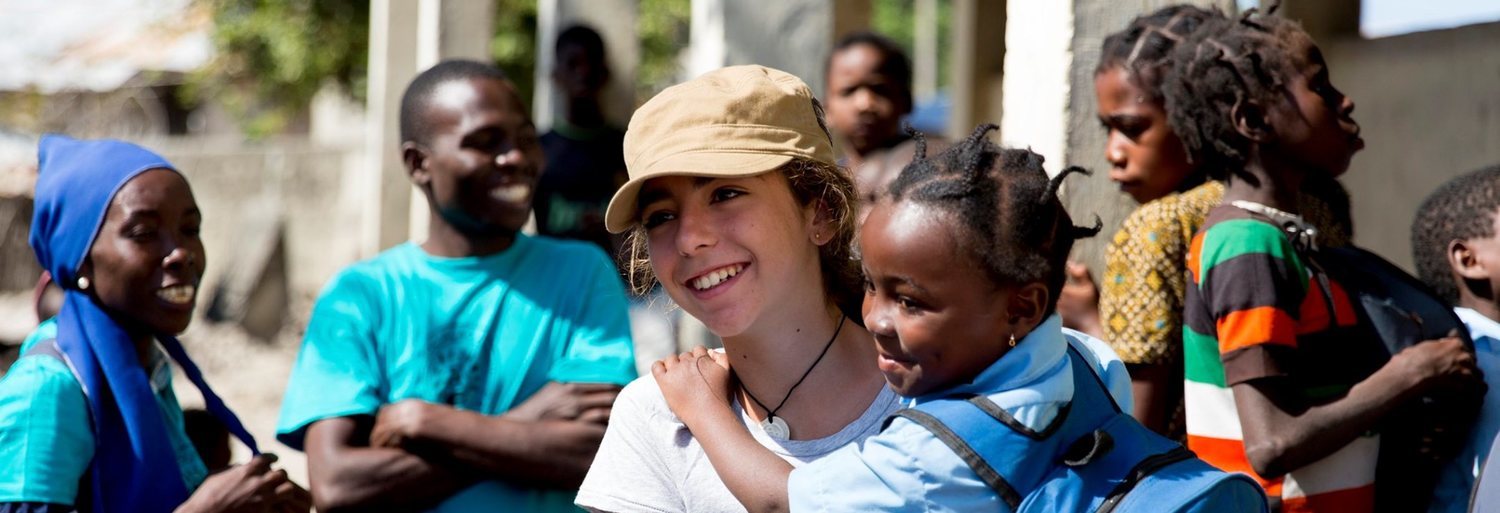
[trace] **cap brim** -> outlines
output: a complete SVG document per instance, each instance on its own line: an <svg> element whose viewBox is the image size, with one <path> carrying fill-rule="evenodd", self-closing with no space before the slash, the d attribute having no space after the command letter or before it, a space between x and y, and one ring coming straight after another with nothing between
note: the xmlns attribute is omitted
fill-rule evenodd
<svg viewBox="0 0 1500 513"><path fill-rule="evenodd" d="M638 195L644 183L650 179L669 176L695 176L721 178L753 176L777 169L793 159L793 155L716 151L683 153L668 157L651 164L646 171L632 178L617 191L608 205L605 221L606 229L612 233L621 233L632 227L638 220Z"/></svg>

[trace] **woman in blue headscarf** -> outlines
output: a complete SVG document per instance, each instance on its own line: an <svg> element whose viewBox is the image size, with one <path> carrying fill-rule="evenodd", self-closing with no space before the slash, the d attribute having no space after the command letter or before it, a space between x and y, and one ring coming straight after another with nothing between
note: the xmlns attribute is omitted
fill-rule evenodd
<svg viewBox="0 0 1500 513"><path fill-rule="evenodd" d="M198 234L201 218L187 181L165 159L141 147L118 141L84 141L49 135L42 140L30 243L42 265L65 291L61 312L29 338L21 357L0 382L0 513L31 512L308 511L310 502L307 492L288 480L284 471L270 469L274 456L261 454L243 426L209 387L173 335L185 329L191 320L197 289L204 267L204 250ZM256 454L250 462L210 476L184 431L182 411L172 391L169 357L202 393L209 411Z"/></svg>

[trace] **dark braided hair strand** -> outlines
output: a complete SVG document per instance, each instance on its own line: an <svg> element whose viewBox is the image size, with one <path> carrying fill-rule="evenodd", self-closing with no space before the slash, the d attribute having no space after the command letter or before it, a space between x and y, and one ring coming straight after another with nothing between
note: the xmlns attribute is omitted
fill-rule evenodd
<svg viewBox="0 0 1500 513"><path fill-rule="evenodd" d="M1099 63L1095 70L1096 75L1114 68L1122 68L1128 71L1129 80L1146 95L1147 100L1158 103L1162 103L1161 85L1170 66L1172 51L1184 40L1210 19L1223 19L1222 13L1190 5L1172 5L1134 19L1125 29L1107 36L1103 41Z"/></svg>
<svg viewBox="0 0 1500 513"><path fill-rule="evenodd" d="M926 154L926 142L919 132L914 134L917 146L914 160L890 183L889 194L892 202L907 201L939 209L957 220L954 235L962 250L969 252L983 267L987 275L997 287L1042 282L1049 288L1047 314L1052 313L1064 280L1065 263L1075 240L1095 235L1103 225L1096 215L1094 227L1076 227L1056 194L1064 179L1074 172L1089 174L1083 167L1071 166L1049 180L1042 165L1044 157L1029 150L1001 148L988 140L987 134L999 127L992 124L979 125L966 140L929 159Z"/></svg>
<svg viewBox="0 0 1500 513"><path fill-rule="evenodd" d="M1188 151L1189 159L1217 179L1226 179L1232 174L1239 175L1247 161L1251 141L1236 129L1233 112L1236 107L1258 104L1264 108L1276 102L1295 71L1294 57L1289 50L1292 41L1311 40L1296 22L1251 9L1237 19L1217 18L1208 20L1174 49L1170 70L1162 86L1169 123Z"/></svg>

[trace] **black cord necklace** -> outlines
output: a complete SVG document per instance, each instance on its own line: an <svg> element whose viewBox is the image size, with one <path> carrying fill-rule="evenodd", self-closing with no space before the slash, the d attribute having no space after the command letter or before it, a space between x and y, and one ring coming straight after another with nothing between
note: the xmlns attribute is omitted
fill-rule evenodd
<svg viewBox="0 0 1500 513"><path fill-rule="evenodd" d="M742 383L741 388L750 399L762 409L768 412L767 417L761 421L761 425L768 435L775 439L782 440L788 439L790 434L789 429L785 421L780 418L776 417L776 412L784 406L794 391L810 374L820 362L829 350L840 332L845 319L842 313L835 331L826 344L819 356L797 381L791 386L781 402L774 408L769 408L757 398Z"/></svg>

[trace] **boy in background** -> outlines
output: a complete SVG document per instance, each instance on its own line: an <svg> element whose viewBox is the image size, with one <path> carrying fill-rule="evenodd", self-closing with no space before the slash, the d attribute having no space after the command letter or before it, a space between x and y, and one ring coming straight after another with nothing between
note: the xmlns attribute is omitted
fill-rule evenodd
<svg viewBox="0 0 1500 513"><path fill-rule="evenodd" d="M1493 380L1500 375L1500 267L1500 238L1496 237L1500 220L1500 164L1462 175L1442 185L1421 204L1412 227L1412 247L1419 276L1455 308L1456 313L1468 328L1474 343L1477 362L1489 388L1480 414L1462 451L1441 471L1429 512L1465 512L1475 478L1489 456L1492 442L1500 428L1500 397Z"/></svg>

